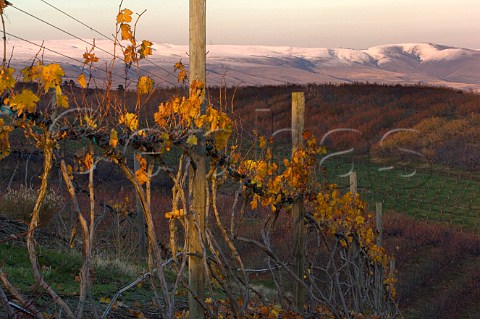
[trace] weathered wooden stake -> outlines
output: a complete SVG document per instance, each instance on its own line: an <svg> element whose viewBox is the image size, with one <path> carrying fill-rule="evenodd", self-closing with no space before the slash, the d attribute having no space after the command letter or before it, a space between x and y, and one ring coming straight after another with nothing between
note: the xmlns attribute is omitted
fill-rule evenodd
<svg viewBox="0 0 480 319"><path fill-rule="evenodd" d="M295 273L302 281L304 277L305 257L304 249L305 241L304 212L304 199L301 195L293 204L292 208L294 247L294 265ZM294 92L292 95L292 157L297 150L303 146L304 117L305 103L304 92ZM305 300L305 289L303 285L297 281L294 281L294 285L295 307L298 312L302 313Z"/></svg>
<svg viewBox="0 0 480 319"><path fill-rule="evenodd" d="M190 318L204 319L204 310L199 302L195 299L195 295L199 300L204 301L205 297L204 293L205 287L205 274L203 264L203 253L201 240L205 237L206 193L207 182L206 181L206 159L205 136L202 131L197 134L197 144L191 157L192 163L190 171L191 177L192 204L188 219L189 262L188 266L189 286L192 292L189 295L189 306ZM190 87L194 81L200 81L206 86L206 0L190 0L189 5L189 48L190 70ZM202 103L201 113L205 113L205 105Z"/></svg>
<svg viewBox="0 0 480 319"><path fill-rule="evenodd" d="M390 258L390 263L389 267L390 269L390 273L395 273L395 269L396 267L395 262L395 258L396 257L392 256Z"/></svg>
<svg viewBox="0 0 480 319"><path fill-rule="evenodd" d="M351 171L349 175L350 187L350 194L351 192L353 196L354 195L356 194L358 190L357 189L358 182L357 181L357 174L355 171Z"/></svg>
<svg viewBox="0 0 480 319"><path fill-rule="evenodd" d="M358 187L357 174L355 171L351 171L349 175L349 190L352 195L352 204L354 203L356 195L358 191ZM360 285L355 285L353 288L354 293L353 304L353 309L360 310L360 302L362 294ZM360 248L359 245L358 237L355 237L355 239L352 243L352 254L354 257L354 262L357 263L359 262L358 252ZM357 278L355 278L361 282L362 270L363 267L359 264L360 268L357 274Z"/></svg>

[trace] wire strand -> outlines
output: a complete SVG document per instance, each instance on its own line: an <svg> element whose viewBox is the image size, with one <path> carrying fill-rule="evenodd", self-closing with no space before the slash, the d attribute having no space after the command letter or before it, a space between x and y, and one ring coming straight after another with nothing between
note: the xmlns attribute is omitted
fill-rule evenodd
<svg viewBox="0 0 480 319"><path fill-rule="evenodd" d="M114 40L113 37L109 36L106 35L94 28L86 24L80 20L76 18L64 11L55 6L44 0L39 0L41 1L47 5L58 11L63 14L77 22L86 27L92 31L100 35L106 39Z"/></svg>
<svg viewBox="0 0 480 319"><path fill-rule="evenodd" d="M58 27L51 23L13 5L12 6L12 7L21 12L47 25L74 38L87 44L90 46L98 48L101 51L113 57L114 57L114 54L83 39L75 35L70 32ZM138 69L150 75L170 84L174 86L179 86L179 84L178 83L174 83L153 73L149 71L139 67ZM117 57L124 62L125 62L125 58Z"/></svg>
<svg viewBox="0 0 480 319"><path fill-rule="evenodd" d="M14 38L25 42L34 45L38 47L59 55L68 59L76 62L82 65L84 64L84 61L77 59L57 51L49 48L43 45L41 45L21 37L8 32L6 32L7 35ZM99 70L108 74L108 71L98 67L94 66L93 67L94 69ZM112 72L113 75L124 80L124 77L119 75Z"/></svg>
<svg viewBox="0 0 480 319"><path fill-rule="evenodd" d="M48 2L44 0L39 0L41 1L47 5L51 7L61 13L73 20L79 23L90 30L100 35L106 39L115 42L115 40L112 36L108 36L82 21L76 18L68 13ZM177 77L174 72L169 71L166 69L150 60L150 59L146 58L145 61L165 72L175 78L177 78ZM168 82L171 84L176 85L170 82Z"/></svg>
<svg viewBox="0 0 480 319"><path fill-rule="evenodd" d="M44 0L39 0L56 10L77 22L94 32L100 35L106 39L111 40L113 43L115 40L112 36L108 36L89 25L76 18L64 11ZM164 71L168 74L176 78L178 77L172 72L155 63L147 58L146 61L152 65L155 66Z"/></svg>

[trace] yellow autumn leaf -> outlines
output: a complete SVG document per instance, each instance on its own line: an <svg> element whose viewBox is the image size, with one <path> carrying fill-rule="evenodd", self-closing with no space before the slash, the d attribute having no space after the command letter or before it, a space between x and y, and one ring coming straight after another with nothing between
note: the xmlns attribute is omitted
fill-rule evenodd
<svg viewBox="0 0 480 319"><path fill-rule="evenodd" d="M230 127L226 127L228 128L225 128L216 133L215 138L215 145L216 149L220 150L227 146L228 141L230 137L232 130L232 128Z"/></svg>
<svg viewBox="0 0 480 319"><path fill-rule="evenodd" d="M116 130L112 128L110 134L109 140L109 144L112 148L116 148L116 147L118 143L118 134Z"/></svg>
<svg viewBox="0 0 480 319"><path fill-rule="evenodd" d="M126 114L121 116L119 120L119 124L124 124L132 131L136 130L138 127L138 118L136 114L130 113L127 112Z"/></svg>
<svg viewBox="0 0 480 319"><path fill-rule="evenodd" d="M87 81L85 76L83 73L81 74L77 77L77 80L79 84L82 88L86 88L87 86Z"/></svg>
<svg viewBox="0 0 480 319"><path fill-rule="evenodd" d="M44 66L39 63L38 61L37 65L33 65L25 68L21 70L21 72L23 76L23 81L26 82L32 82L40 80L41 74L44 67Z"/></svg>
<svg viewBox="0 0 480 319"><path fill-rule="evenodd" d="M56 100L56 106L66 108L68 108L68 97L62 93L62 91L60 85L57 85L55 88Z"/></svg>
<svg viewBox="0 0 480 319"><path fill-rule="evenodd" d="M4 92L7 89L13 89L15 85L16 82L14 77L13 76L13 75L15 71L13 68L9 67L7 68L2 68L0 71L0 92Z"/></svg>
<svg viewBox="0 0 480 319"><path fill-rule="evenodd" d="M70 165L68 165L67 167L67 171L68 177L69 177L71 181L72 180L74 179L73 170L74 170L72 166Z"/></svg>
<svg viewBox="0 0 480 319"><path fill-rule="evenodd" d="M66 95L60 94L62 95L57 95L57 106L65 108L68 108L69 104L68 103L68 97Z"/></svg>
<svg viewBox="0 0 480 319"><path fill-rule="evenodd" d="M18 94L11 98L9 102L10 106L13 110L17 111L19 116L23 113L26 112L32 113L36 111L37 102L39 101L39 97L32 92L31 90L27 89L23 89L22 93Z"/></svg>
<svg viewBox="0 0 480 319"><path fill-rule="evenodd" d="M187 138L186 143L186 144L191 146L196 145L197 145L198 141L198 139L196 135L191 135Z"/></svg>
<svg viewBox="0 0 480 319"><path fill-rule="evenodd" d="M44 87L46 93L51 88L58 86L62 83L62 77L64 76L64 72L60 65L58 64L52 64L44 66L43 67L41 71L41 81Z"/></svg>
<svg viewBox="0 0 480 319"><path fill-rule="evenodd" d="M92 119L87 115L85 115L84 119L86 123L89 128L96 129L97 127L97 125L93 119Z"/></svg>
<svg viewBox="0 0 480 319"><path fill-rule="evenodd" d="M154 82L149 76L142 76L138 81L137 87L138 89L139 94L147 94L151 92L153 88Z"/></svg>
<svg viewBox="0 0 480 319"><path fill-rule="evenodd" d="M4 158L10 154L10 150L9 135L13 130L12 126L6 125L5 124L4 119L0 118L0 160Z"/></svg>
<svg viewBox="0 0 480 319"><path fill-rule="evenodd" d="M274 305L271 310L271 314L276 318L278 318L282 309L281 305Z"/></svg>
<svg viewBox="0 0 480 319"><path fill-rule="evenodd" d="M365 220L363 216L357 216L355 220L358 225L363 224Z"/></svg>
<svg viewBox="0 0 480 319"><path fill-rule="evenodd" d="M117 23L127 23L132 21L132 17L131 16L133 12L130 10L126 8L126 9L121 10L118 14L116 18Z"/></svg>

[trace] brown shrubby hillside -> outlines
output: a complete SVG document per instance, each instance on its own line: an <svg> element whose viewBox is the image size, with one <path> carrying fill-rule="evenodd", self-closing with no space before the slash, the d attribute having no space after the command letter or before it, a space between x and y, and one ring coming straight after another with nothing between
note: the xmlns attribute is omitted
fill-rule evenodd
<svg viewBox="0 0 480 319"><path fill-rule="evenodd" d="M290 127L291 93L297 91L305 91L306 101L305 127L319 137L334 129L345 128L358 130L358 132L345 132L331 134L325 141L326 146L332 149L343 149L354 147L357 155L366 155L373 146L372 153L374 157L385 156L387 151L396 143L396 134L392 134L385 141L385 151L378 143L387 132L393 129L416 129L421 134L410 134L408 138L404 137L404 147L427 153L428 160L460 168L475 169L479 166L480 151L477 127L480 108L480 94L447 88L420 86L384 85L364 83L352 84L313 84L305 86L290 85L286 86L246 87L224 90L222 97L233 97L232 110L245 126L257 129L259 133L267 136L279 130ZM221 90L210 89L210 98L215 102L221 99L218 95ZM289 134L281 134L275 137L276 141L288 141Z"/></svg>

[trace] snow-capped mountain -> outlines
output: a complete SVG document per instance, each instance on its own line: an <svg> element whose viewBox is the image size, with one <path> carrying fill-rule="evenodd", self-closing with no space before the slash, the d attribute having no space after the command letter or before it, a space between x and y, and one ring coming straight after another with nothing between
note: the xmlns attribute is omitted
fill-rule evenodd
<svg viewBox="0 0 480 319"><path fill-rule="evenodd" d="M468 90L480 90L480 50L457 48L427 43L409 43L378 46L363 50L339 48L300 48L296 47L268 46L208 45L207 50L207 82L211 85L225 85L229 86L298 83L319 83L370 82L394 84L421 84L445 86ZM11 58L11 65L18 68L30 65L35 56L43 56L44 61L61 63L64 67L67 79L76 78L82 71L82 56L91 46L92 40L50 40L44 42L45 50L38 54L39 47L33 44L17 40L8 40ZM188 67L188 45L155 43L153 55L146 61L142 61L139 71L141 75L150 75L159 86L171 86L177 83L173 70L173 65L180 60ZM102 85L105 75L104 68L112 61L113 43L106 39L94 41L97 47L94 52L100 59L92 73L98 85ZM125 76L125 70L121 60L117 60L114 81L121 84ZM136 72L131 68L129 72L133 76Z"/></svg>

